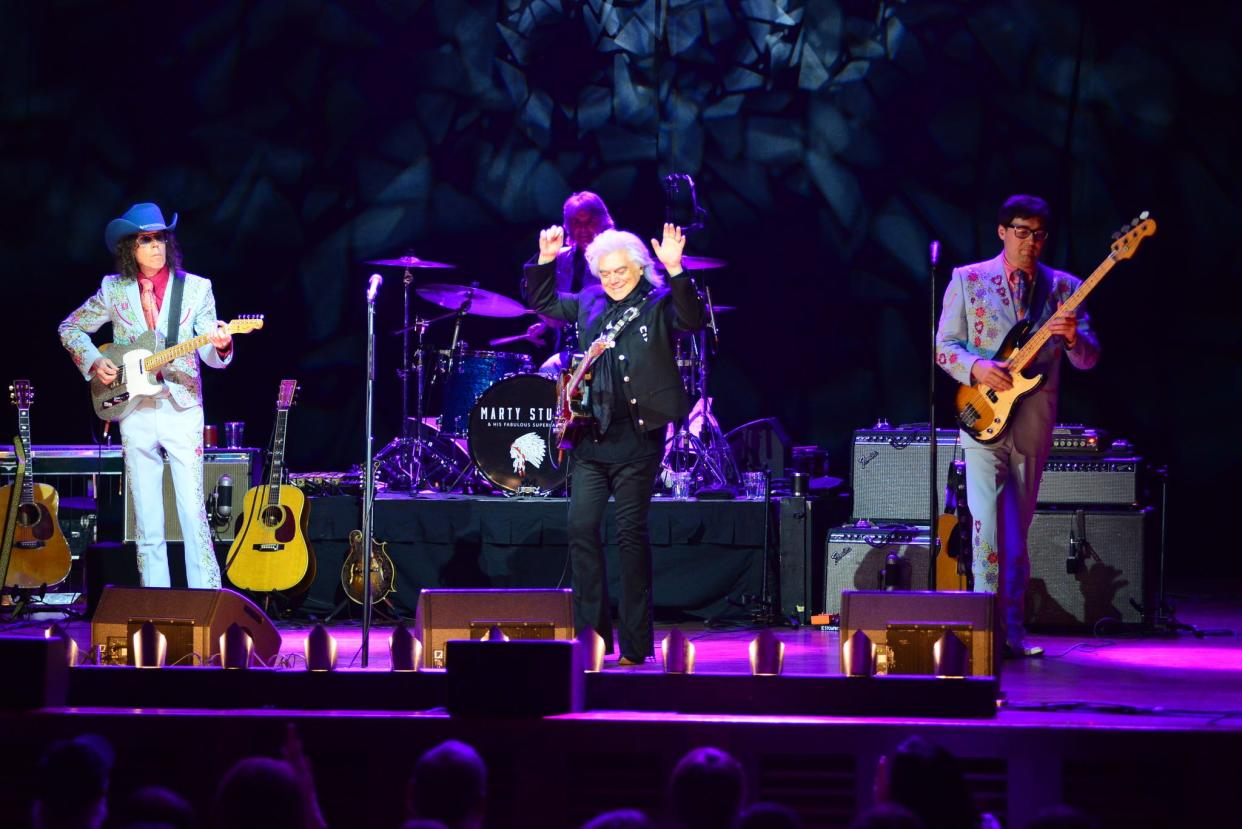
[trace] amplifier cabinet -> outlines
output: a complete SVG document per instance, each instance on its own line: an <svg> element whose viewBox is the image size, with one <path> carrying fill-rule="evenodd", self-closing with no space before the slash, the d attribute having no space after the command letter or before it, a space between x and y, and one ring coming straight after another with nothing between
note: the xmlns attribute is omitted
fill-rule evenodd
<svg viewBox="0 0 1242 829"><path fill-rule="evenodd" d="M834 617L841 612L841 598L843 591L910 590L926 590L928 586L929 538L927 527L859 527L846 525L829 530L825 548L824 571L824 613ZM891 552L898 556L894 583L886 583L886 560Z"/></svg>
<svg viewBox="0 0 1242 829"><path fill-rule="evenodd" d="M258 449L217 449L205 448L204 453L203 476L203 498L209 498L221 477L226 474L231 478L233 487L232 506L232 517L226 526L220 529L218 540L230 541L235 537L236 517L242 514L245 493L256 478ZM176 508L176 498L169 463L165 458L162 499L164 508L165 541L184 541ZM136 519L132 492L127 478L125 491L124 541L136 541Z"/></svg>
<svg viewBox="0 0 1242 829"><path fill-rule="evenodd" d="M853 520L864 519L877 523L902 522L930 525L929 512L929 433L927 429L900 429L889 428L859 430L854 433L851 463L851 481L854 495ZM961 456L957 430L939 429L937 433L937 500L942 499L955 448Z"/></svg>
<svg viewBox="0 0 1242 829"><path fill-rule="evenodd" d="M1151 507L1139 510L1109 511L1079 510L1037 510L1028 537L1031 576L1026 597L1025 613L1028 625L1055 628L1092 628L1105 619L1126 623L1141 623L1143 617L1130 603L1131 599L1146 607L1154 606L1157 577L1155 559L1156 522ZM1067 560L1075 549L1084 553L1077 573L1067 573Z"/></svg>
<svg viewBox="0 0 1242 829"><path fill-rule="evenodd" d="M1135 457L1120 458L1051 458L1047 463L1042 475L1037 502L1042 505L1102 505L1135 506L1139 499L1139 475L1142 459Z"/></svg>

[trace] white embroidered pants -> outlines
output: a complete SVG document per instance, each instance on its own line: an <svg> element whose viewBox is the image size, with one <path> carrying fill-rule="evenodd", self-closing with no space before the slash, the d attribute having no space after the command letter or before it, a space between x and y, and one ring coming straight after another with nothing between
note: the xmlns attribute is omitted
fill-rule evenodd
<svg viewBox="0 0 1242 829"><path fill-rule="evenodd" d="M166 452L174 487L178 517L184 542L187 583L190 588L220 588L221 579L208 524L203 487L203 409L199 406L181 409L169 398L146 399L120 422L127 477L135 505L138 567L144 587L169 587L170 578L164 529L163 482L164 463L159 450Z"/></svg>

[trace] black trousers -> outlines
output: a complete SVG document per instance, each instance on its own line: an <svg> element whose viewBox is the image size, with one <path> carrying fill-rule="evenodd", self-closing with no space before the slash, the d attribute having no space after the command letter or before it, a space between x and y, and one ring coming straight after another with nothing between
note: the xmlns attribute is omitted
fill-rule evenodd
<svg viewBox="0 0 1242 829"><path fill-rule="evenodd" d="M573 470L568 532L576 628L579 633L588 628L594 629L604 639L607 654L614 651L608 583L602 540L602 526L609 495L614 496L620 562L619 633L621 655L636 662L653 653L653 608L652 595L653 569L648 519L653 487L662 459L657 455L627 462L611 463L578 459Z"/></svg>

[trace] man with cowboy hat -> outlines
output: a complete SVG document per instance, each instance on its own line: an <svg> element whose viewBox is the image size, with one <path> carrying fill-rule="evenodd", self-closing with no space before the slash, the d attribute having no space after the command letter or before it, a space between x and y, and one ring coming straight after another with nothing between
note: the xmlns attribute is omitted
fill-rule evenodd
<svg viewBox="0 0 1242 829"><path fill-rule="evenodd" d="M184 540L187 582L190 588L220 588L221 580L206 513L203 486L203 417L200 362L223 369L232 359L232 339L224 323L217 319L211 281L183 271L174 233L178 216L168 223L156 203L138 203L106 226L105 245L115 256L118 272L104 277L98 291L59 325L59 337L85 378L112 382L119 368L99 351L89 336L111 322L114 343L130 343L148 330L156 330L167 339L172 330L177 341L207 334L210 343L170 362L160 372L166 391L144 400L119 421L129 486L134 498L139 569L144 587L169 587L170 579L165 539L162 492L164 463L161 450L167 455L175 491L178 516ZM180 305L174 320L171 306Z"/></svg>

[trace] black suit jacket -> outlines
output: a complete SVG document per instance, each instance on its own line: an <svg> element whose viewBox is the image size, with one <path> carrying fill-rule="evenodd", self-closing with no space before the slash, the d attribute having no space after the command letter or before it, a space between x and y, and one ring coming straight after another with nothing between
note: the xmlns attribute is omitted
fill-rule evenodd
<svg viewBox="0 0 1242 829"><path fill-rule="evenodd" d="M703 301L688 274L684 270L681 276L669 278L667 287L652 290L642 304L639 316L626 326L616 340L615 352L619 368L618 377L635 423L645 432L661 428L690 412L690 403L675 362L674 339L676 332L700 331L707 323L707 315ZM576 293L557 291L555 281L555 263L527 265L525 269L526 296L533 310L548 317L578 323L583 348L600 335L609 301L601 285L591 285Z"/></svg>

